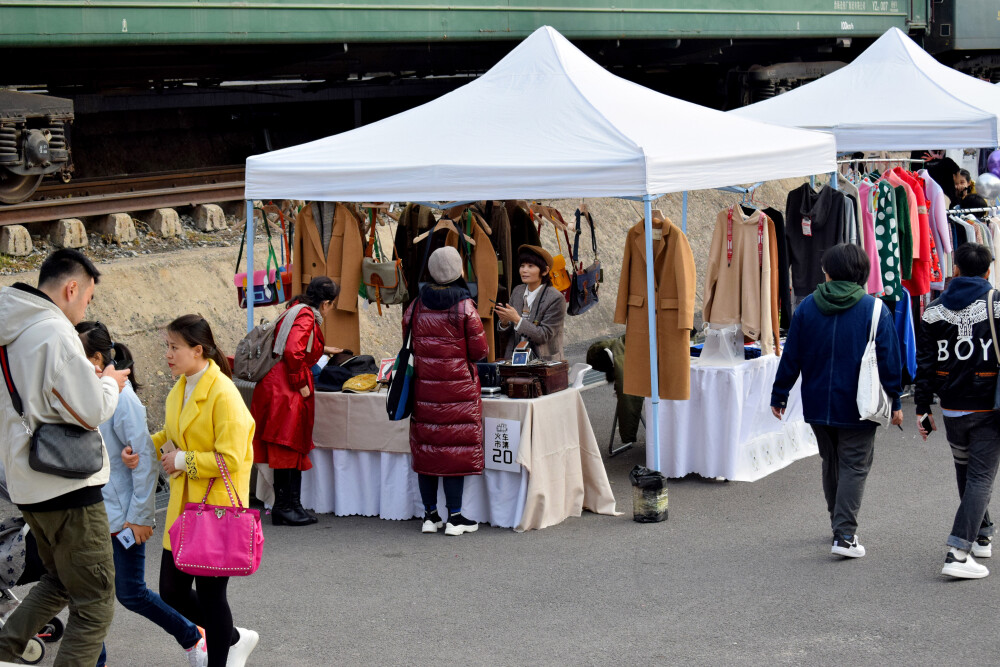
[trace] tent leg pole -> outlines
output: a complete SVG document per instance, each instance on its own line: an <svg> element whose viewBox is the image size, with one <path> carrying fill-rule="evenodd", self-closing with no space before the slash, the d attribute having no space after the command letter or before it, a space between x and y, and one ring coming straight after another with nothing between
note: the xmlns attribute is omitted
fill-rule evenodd
<svg viewBox="0 0 1000 667"><path fill-rule="evenodd" d="M682 231L686 234L687 223L688 205L688 191L683 191L682 196Z"/></svg>
<svg viewBox="0 0 1000 667"><path fill-rule="evenodd" d="M656 313L656 296L654 276L653 232L652 223L652 195L644 195L646 265L647 309L648 316L651 400L651 410L646 422L647 428L646 467L660 472L660 447L658 414L659 408L659 391Z"/></svg>
<svg viewBox="0 0 1000 667"><path fill-rule="evenodd" d="M815 188L815 175L810 175L809 179L810 185L814 190Z"/></svg>
<svg viewBox="0 0 1000 667"><path fill-rule="evenodd" d="M246 261L247 273L247 286L246 290L247 306L247 331L248 333L254 328L254 295L253 291L254 281L254 253L255 221L254 216L253 201L248 199L246 202L246 239L247 257Z"/></svg>
<svg viewBox="0 0 1000 667"><path fill-rule="evenodd" d="M836 189L838 188L838 171L833 171L835 172L831 172L831 177L830 184L831 188Z"/></svg>

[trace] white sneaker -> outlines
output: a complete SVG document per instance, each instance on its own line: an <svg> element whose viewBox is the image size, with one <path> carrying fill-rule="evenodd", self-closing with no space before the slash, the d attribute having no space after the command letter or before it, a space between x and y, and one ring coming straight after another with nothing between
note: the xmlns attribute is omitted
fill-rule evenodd
<svg viewBox="0 0 1000 667"><path fill-rule="evenodd" d="M443 522L437 511L426 513L422 526L422 533L435 533L444 526Z"/></svg>
<svg viewBox="0 0 1000 667"><path fill-rule="evenodd" d="M194 647L185 650L188 659L189 667L207 667L207 663L208 659L207 654L207 646L204 636L202 636Z"/></svg>
<svg viewBox="0 0 1000 667"><path fill-rule="evenodd" d="M952 550L949 550L944 567L940 574L957 578L974 579L978 579L983 578L989 575L989 570L984 566L976 562L972 554L968 554L964 560L959 560Z"/></svg>
<svg viewBox="0 0 1000 667"><path fill-rule="evenodd" d="M992 538L983 537L979 537L973 545L971 551L974 557L979 558L990 558L992 555Z"/></svg>
<svg viewBox="0 0 1000 667"><path fill-rule="evenodd" d="M450 515L445 528L445 535L450 536L457 536L466 533L472 533L478 531L478 524L460 514L455 515Z"/></svg>
<svg viewBox="0 0 1000 667"><path fill-rule="evenodd" d="M244 667L249 656L256 646L259 640L259 634L253 630L237 627L240 637L237 643L230 647L227 663L227 667Z"/></svg>
<svg viewBox="0 0 1000 667"><path fill-rule="evenodd" d="M864 556L866 552L864 547L858 542L857 535L853 535L849 541L846 535L835 539L830 553L851 558L859 558Z"/></svg>

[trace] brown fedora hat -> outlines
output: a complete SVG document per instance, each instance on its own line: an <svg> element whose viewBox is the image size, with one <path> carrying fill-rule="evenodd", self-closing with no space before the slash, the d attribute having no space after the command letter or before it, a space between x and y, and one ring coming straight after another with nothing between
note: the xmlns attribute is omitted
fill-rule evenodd
<svg viewBox="0 0 1000 667"><path fill-rule="evenodd" d="M539 256L546 264L551 271L553 264L553 256L546 250L539 246L525 244L518 247L518 254L525 251L528 251Z"/></svg>

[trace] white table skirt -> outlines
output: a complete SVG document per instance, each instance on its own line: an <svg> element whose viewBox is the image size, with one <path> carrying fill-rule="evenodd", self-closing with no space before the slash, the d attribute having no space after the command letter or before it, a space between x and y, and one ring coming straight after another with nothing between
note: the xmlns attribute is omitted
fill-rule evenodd
<svg viewBox="0 0 1000 667"><path fill-rule="evenodd" d="M768 355L733 366L704 366L699 359L692 359L690 401L661 401L659 411L661 467L664 476L677 479L691 473L737 481L756 481L796 460L819 453L817 443L811 428L803 421L800 388L797 382L790 394L784 420L778 421L771 413L770 396L779 361L775 355ZM650 414L648 397L646 411Z"/></svg>
<svg viewBox="0 0 1000 667"><path fill-rule="evenodd" d="M332 513L338 516L377 516L382 519L405 520L423 516L424 512L417 483L417 475L412 471L410 454L347 450L314 449L309 455L314 467L302 476L302 504L319 513ZM462 513L472 520L512 529L520 522L527 494L528 472L522 468L520 473L486 469L483 475L466 476L462 504ZM444 490L439 488L438 507L445 507Z"/></svg>
<svg viewBox="0 0 1000 667"><path fill-rule="evenodd" d="M483 417L521 421L520 446L517 457L520 468L515 473L487 468L483 475L466 476L461 512L471 519L521 531L543 528L581 514L584 508L596 513L615 515L615 500L579 389L570 389L532 400L483 399ZM412 471L407 423L389 422L384 411L384 394L318 394L314 437L315 448L309 455L314 467L302 475L302 505L317 512L342 516L359 515L401 520L424 516L416 474ZM273 504L272 470L259 463L256 496L268 505ZM443 490L439 490L439 507L445 507ZM347 448L358 443L366 449Z"/></svg>

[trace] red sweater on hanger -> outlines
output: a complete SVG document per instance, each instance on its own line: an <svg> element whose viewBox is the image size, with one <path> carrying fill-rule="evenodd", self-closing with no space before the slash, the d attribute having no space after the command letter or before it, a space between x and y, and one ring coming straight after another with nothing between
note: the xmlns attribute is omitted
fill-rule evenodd
<svg viewBox="0 0 1000 667"><path fill-rule="evenodd" d="M900 167L894 167L890 173L896 176L913 194L916 206L918 230L915 230L914 239L915 244L911 278L902 281L904 286L912 296L919 296L929 293L930 289L931 261L931 238L927 202L923 186L922 179L917 179Z"/></svg>

